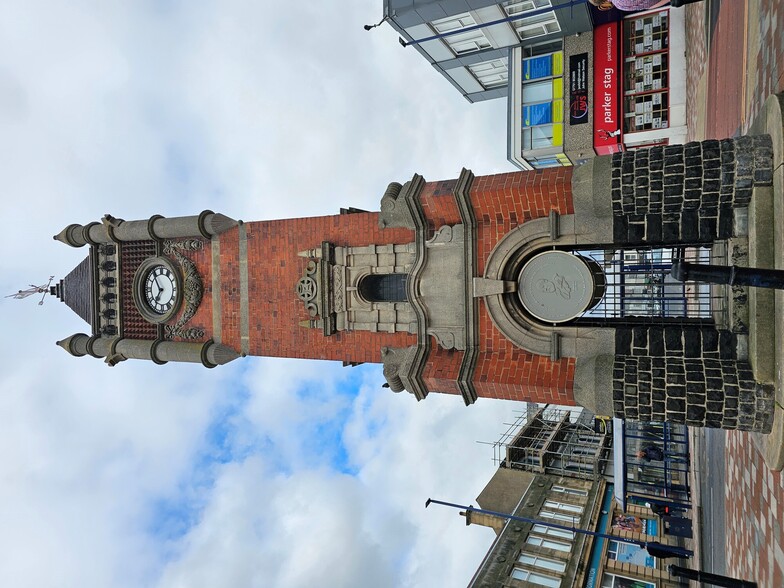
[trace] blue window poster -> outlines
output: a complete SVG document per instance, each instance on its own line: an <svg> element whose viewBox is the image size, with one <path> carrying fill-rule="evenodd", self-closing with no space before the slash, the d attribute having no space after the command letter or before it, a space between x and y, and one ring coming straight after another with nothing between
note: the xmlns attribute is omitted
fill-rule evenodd
<svg viewBox="0 0 784 588"><path fill-rule="evenodd" d="M547 102L543 103L528 105L523 105L523 126L525 127L552 123L552 102Z"/></svg>
<svg viewBox="0 0 784 588"><path fill-rule="evenodd" d="M530 80L548 77L552 76L552 60L553 56L551 54L543 56L526 59L523 62L523 80Z"/></svg>

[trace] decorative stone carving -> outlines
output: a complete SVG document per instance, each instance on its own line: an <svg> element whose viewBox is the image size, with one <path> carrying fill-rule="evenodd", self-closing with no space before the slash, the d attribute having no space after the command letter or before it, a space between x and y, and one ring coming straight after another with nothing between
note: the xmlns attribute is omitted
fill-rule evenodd
<svg viewBox="0 0 784 588"><path fill-rule="evenodd" d="M334 304L334 308L336 312L344 312L346 308L345 292L344 279L343 275L346 267L340 266L334 266L332 271L333 281L333 287L332 291Z"/></svg>
<svg viewBox="0 0 784 588"><path fill-rule="evenodd" d="M167 255L173 255L174 250L185 251L198 251L203 249L204 245L203 241L196 239L188 239L184 240L163 240L163 253Z"/></svg>
<svg viewBox="0 0 784 588"><path fill-rule="evenodd" d="M173 246L169 249L171 254L182 266L184 276L183 287L183 299L185 306L183 313L174 325L164 325L165 338L170 339L177 337L185 339L199 339L204 337L204 330L199 328L182 329L192 319L199 307L202 299L204 290L201 278L195 264L179 252L178 247Z"/></svg>
<svg viewBox="0 0 784 588"><path fill-rule="evenodd" d="M388 227L402 227L416 230L417 225L413 217L412 206L413 200L417 200L425 182L422 176L415 174L412 179L403 186L396 182L390 183L381 200L379 219L379 226L383 228Z"/></svg>

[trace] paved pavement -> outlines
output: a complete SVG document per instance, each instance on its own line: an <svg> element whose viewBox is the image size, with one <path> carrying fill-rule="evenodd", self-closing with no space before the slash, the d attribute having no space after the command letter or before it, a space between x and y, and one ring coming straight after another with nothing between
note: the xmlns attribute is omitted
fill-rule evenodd
<svg viewBox="0 0 784 588"><path fill-rule="evenodd" d="M687 74L687 112L690 128L690 139L722 138L746 132L768 95L784 91L784 0L708 0L686 6ZM760 588L783 588L784 581L784 478L780 472L770 472L749 434L738 432L707 432L702 440L703 450L692 452L700 462L693 464L699 480L702 502L700 543L704 558L703 569L758 582ZM725 555L726 569L720 568L722 550ZM724 514L720 512L722 487Z"/></svg>

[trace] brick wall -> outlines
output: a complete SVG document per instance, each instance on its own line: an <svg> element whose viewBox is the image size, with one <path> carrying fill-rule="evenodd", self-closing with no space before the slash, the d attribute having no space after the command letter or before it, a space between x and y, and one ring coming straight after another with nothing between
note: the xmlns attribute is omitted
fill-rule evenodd
<svg viewBox="0 0 784 588"><path fill-rule="evenodd" d="M572 168L564 167L525 172L518 172L476 177L471 187L470 196L477 220L478 275L483 275L485 261L496 244L513 228L529 220L548 216L551 210L556 210L562 214L574 214L571 185Z"/></svg>
<svg viewBox="0 0 784 588"><path fill-rule="evenodd" d="M380 362L380 347L407 347L416 343L416 336L406 333L341 332L326 338L320 329L300 328L299 321L310 319L295 292L295 285L303 273L307 260L297 256L297 252L318 247L324 239L340 246L363 246L373 244L401 244L413 241L413 233L406 229L378 229L378 213L359 213L355 214L246 223L245 227L247 235L249 288L250 350L251 355L339 360L354 362ZM220 269L221 273L222 337L224 344L240 350L240 298L238 229L234 228L220 236Z"/></svg>
<svg viewBox="0 0 784 588"><path fill-rule="evenodd" d="M481 351L477 359L473 382L478 396L483 397L532 402L549 402L566 405L575 405L573 391L575 362L574 358L564 358L554 362L548 357L531 354L515 346L494 327L483 302L480 302L479 321Z"/></svg>
<svg viewBox="0 0 784 588"><path fill-rule="evenodd" d="M428 225L428 233L427 238L431 237L438 228L444 225L453 225L461 223L458 206L454 198L454 189L456 185L456 180L442 180L444 181L430 182L426 183L420 194L420 199Z"/></svg>
<svg viewBox="0 0 784 588"><path fill-rule="evenodd" d="M547 217L553 208L563 214L573 214L571 190L571 167L529 172L521 172L475 177L469 195L477 219L478 275L483 273L485 260L499 240L520 224L536 218ZM484 397L525 401L546 402L573 405L574 360L565 359L554 362L547 357L533 355L515 346L494 327L483 302L480 302L479 319L480 348L473 383L478 395ZM453 192L455 181L427 183L420 196L431 234L443 224L456 224L461 222ZM456 383L463 354L455 351L447 352L434 345L423 375L429 391L460 393Z"/></svg>

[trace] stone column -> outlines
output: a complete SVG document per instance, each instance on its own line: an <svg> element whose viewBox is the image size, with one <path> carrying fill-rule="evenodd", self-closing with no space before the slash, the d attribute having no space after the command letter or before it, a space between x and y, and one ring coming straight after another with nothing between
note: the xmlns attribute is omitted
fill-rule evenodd
<svg viewBox="0 0 784 588"><path fill-rule="evenodd" d="M752 431L766 433L770 431L773 419L774 387L756 383L749 362L736 359L736 343L734 334L709 327L685 326L643 326L616 329L616 356L613 368L613 412L616 417L645 421L669 421L688 425Z"/></svg>
<svg viewBox="0 0 784 588"><path fill-rule="evenodd" d="M732 236L734 208L748 206L754 186L772 186L773 164L772 142L769 135L720 140L713 140L624 152L612 155L612 176L611 193L614 219L613 230L614 243L621 245L711 242Z"/></svg>
<svg viewBox="0 0 784 588"><path fill-rule="evenodd" d="M192 343L176 341L148 340L93 337L78 333L56 343L76 358L88 355L98 358L106 358L106 363L112 366L127 359L150 360L158 364L163 364L169 361L199 363L209 368L229 362L241 356L236 351L224 345L216 343L211 340L204 343Z"/></svg>
<svg viewBox="0 0 784 588"><path fill-rule="evenodd" d="M165 218L157 214L146 220L127 221L107 215L103 218L101 223L95 222L86 225L70 224L53 238L72 247L81 247L88 243L94 245L105 243L170 239L193 237L202 237L209 239L224 232L237 225L238 222L224 215L205 210L201 214L183 217Z"/></svg>

